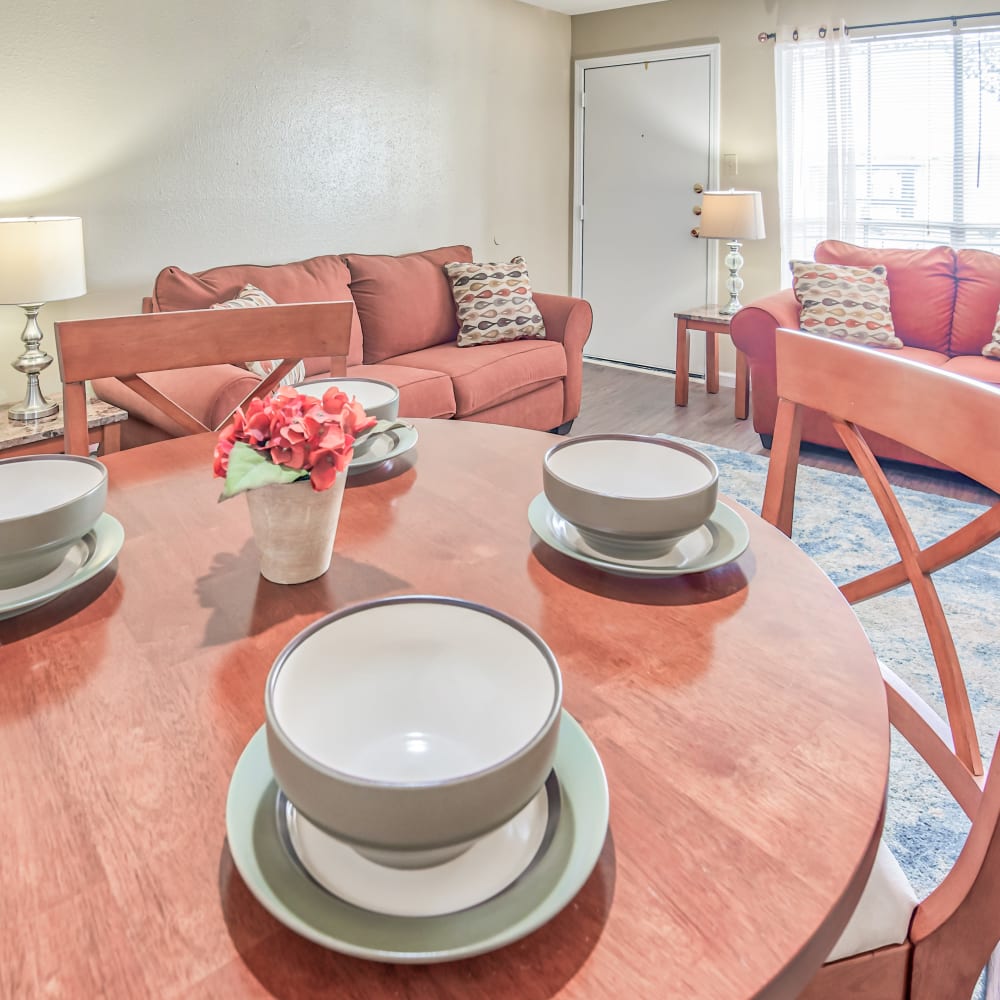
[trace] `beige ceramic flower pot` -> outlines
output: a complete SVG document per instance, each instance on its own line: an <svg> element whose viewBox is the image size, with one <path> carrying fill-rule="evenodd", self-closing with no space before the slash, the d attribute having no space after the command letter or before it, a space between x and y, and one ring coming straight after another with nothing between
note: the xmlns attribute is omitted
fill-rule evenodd
<svg viewBox="0 0 1000 1000"><path fill-rule="evenodd" d="M302 583L319 577L329 569L346 482L346 474L340 474L328 490L314 491L308 479L289 484L276 484L250 490L246 493L254 536L259 553L261 574L269 581L282 584Z"/></svg>

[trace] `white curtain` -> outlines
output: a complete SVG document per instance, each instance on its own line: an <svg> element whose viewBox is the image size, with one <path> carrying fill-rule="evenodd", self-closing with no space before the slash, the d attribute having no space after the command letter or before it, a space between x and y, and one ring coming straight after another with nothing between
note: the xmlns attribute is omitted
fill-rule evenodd
<svg viewBox="0 0 1000 1000"><path fill-rule="evenodd" d="M1000 33L993 27L905 35L849 37L840 29L820 40L815 29L799 30L799 41L783 38L776 47L779 177L782 254L784 259L811 259L817 242L830 237L868 246L928 247L940 244L1000 251Z"/></svg>
<svg viewBox="0 0 1000 1000"><path fill-rule="evenodd" d="M782 259L812 259L815 246L822 239L833 238L856 242L855 191L856 165L852 107L852 94L848 42L842 38L843 32L829 32L825 39L817 38L814 29L804 29L799 41L779 41L776 47L776 86L778 110L778 153ZM791 285L791 275L786 272L784 284Z"/></svg>

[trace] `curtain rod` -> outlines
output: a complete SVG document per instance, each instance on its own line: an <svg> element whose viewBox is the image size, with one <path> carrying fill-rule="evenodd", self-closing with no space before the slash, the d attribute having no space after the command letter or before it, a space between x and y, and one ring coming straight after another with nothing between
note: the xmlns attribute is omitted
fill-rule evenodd
<svg viewBox="0 0 1000 1000"><path fill-rule="evenodd" d="M944 16L940 17L905 20L864 24L844 25L844 31L847 35L853 30L862 30L889 27L895 27L924 24L951 22L954 27L959 21L1000 16L1000 10L994 12ZM757 37L759 42L772 41L776 39L776 32L760 32ZM825 37L827 30L824 25L820 30L820 37ZM841 31L840 27L829 29L835 32Z"/></svg>

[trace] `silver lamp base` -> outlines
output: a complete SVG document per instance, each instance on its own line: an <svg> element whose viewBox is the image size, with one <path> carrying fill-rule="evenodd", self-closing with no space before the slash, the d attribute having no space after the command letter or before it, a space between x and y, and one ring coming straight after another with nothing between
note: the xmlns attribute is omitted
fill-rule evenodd
<svg viewBox="0 0 1000 1000"><path fill-rule="evenodd" d="M46 400L40 388L39 373L45 370L52 362L53 358L39 348L43 336L37 322L37 315L43 303L21 305L28 317L21 338L25 345L25 351L11 364L14 369L26 375L28 382L25 396L22 402L11 407L8 411L9 420L24 422L36 421L56 414L59 410L59 404Z"/></svg>
<svg viewBox="0 0 1000 1000"><path fill-rule="evenodd" d="M728 252L724 262L729 271L729 276L726 283L726 287L730 294L730 300L726 305L719 307L718 312L722 315L732 315L736 313L743 307L739 299L739 295L745 284L738 272L745 262L740 252L741 248L741 241L731 239L728 243Z"/></svg>

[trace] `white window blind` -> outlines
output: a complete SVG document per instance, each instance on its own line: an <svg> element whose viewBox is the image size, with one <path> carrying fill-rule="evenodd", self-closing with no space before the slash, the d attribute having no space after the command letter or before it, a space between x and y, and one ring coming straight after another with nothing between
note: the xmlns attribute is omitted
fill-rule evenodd
<svg viewBox="0 0 1000 1000"><path fill-rule="evenodd" d="M817 242L833 237L866 246L924 247L943 244L1000 251L1000 32L993 29L932 34L798 42L778 45L776 55L782 253L785 259L811 259Z"/></svg>

